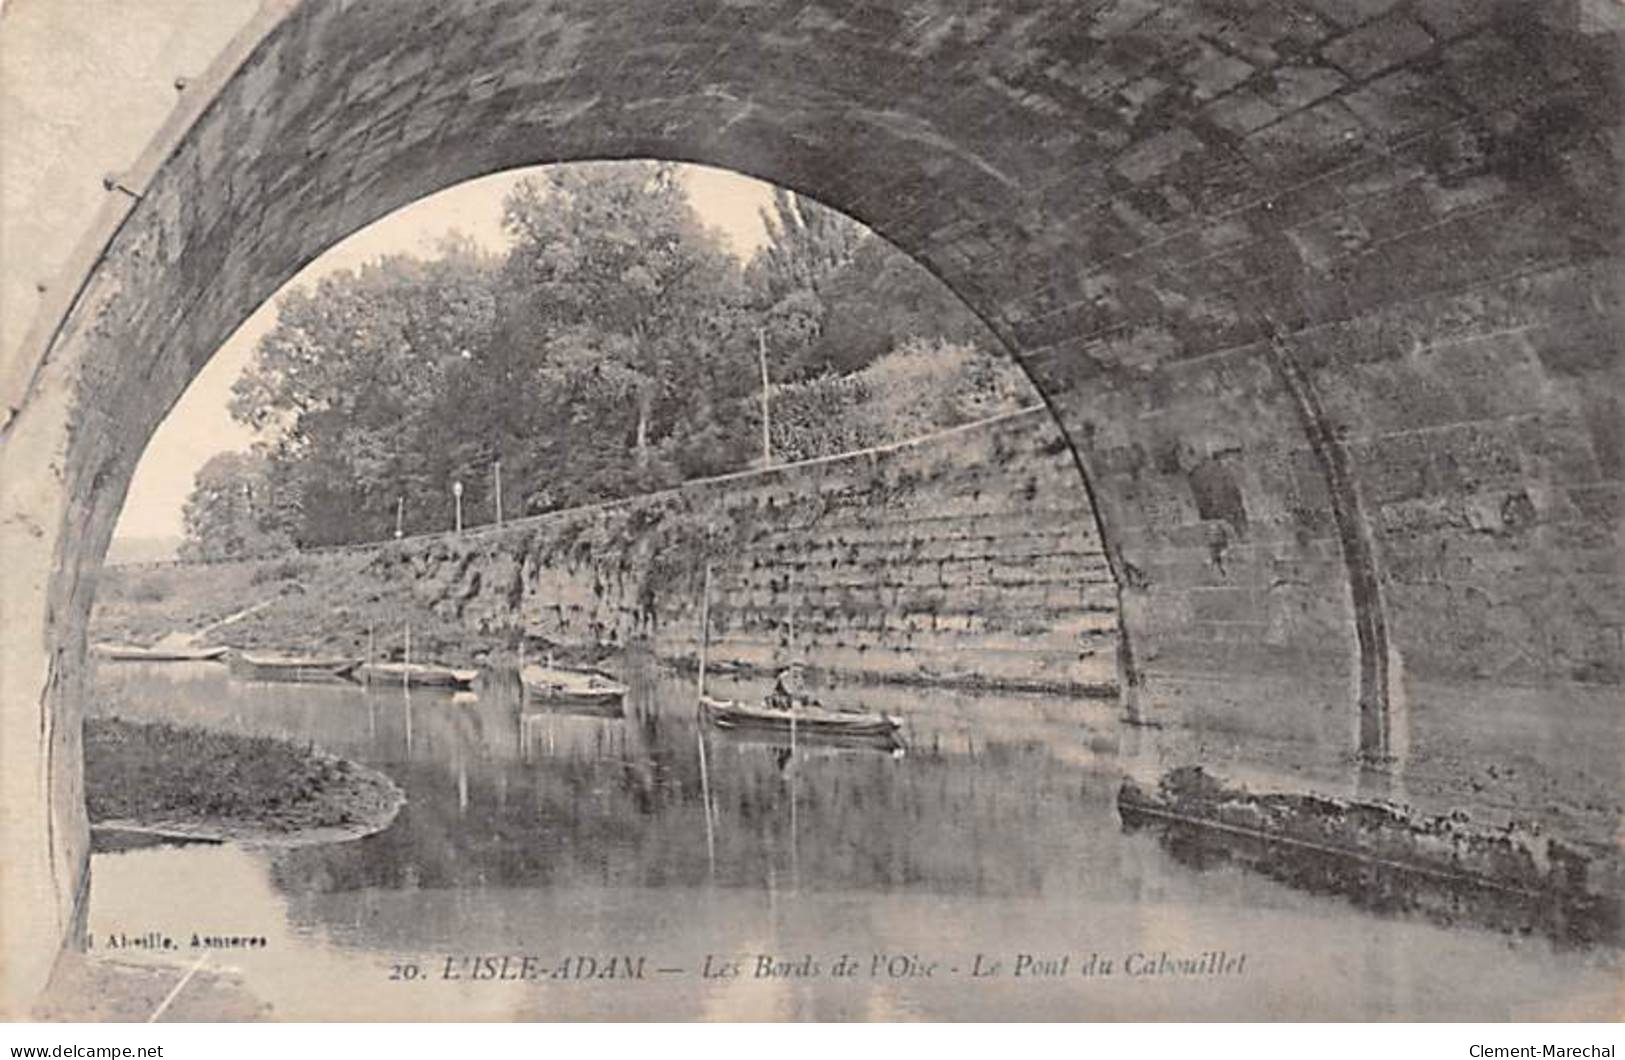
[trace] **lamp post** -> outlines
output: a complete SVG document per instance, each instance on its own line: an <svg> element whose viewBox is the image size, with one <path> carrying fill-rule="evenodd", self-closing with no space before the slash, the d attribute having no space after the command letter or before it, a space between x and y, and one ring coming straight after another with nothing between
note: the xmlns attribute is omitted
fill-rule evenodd
<svg viewBox="0 0 1625 1060"><path fill-rule="evenodd" d="M397 512L394 535L397 540L403 538L404 534L404 495L398 497Z"/></svg>
<svg viewBox="0 0 1625 1060"><path fill-rule="evenodd" d="M501 462L498 458L494 463L493 471L494 477L495 512L497 527L501 527L503 520Z"/></svg>
<svg viewBox="0 0 1625 1060"><path fill-rule="evenodd" d="M462 506L463 484L459 480L454 482L452 488L455 504L455 530L457 534L461 535L463 526Z"/></svg>

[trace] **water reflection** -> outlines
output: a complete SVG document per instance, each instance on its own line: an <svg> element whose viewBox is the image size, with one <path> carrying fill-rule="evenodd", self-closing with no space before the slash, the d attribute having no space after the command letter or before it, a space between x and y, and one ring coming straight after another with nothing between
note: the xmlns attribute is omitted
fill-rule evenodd
<svg viewBox="0 0 1625 1060"><path fill-rule="evenodd" d="M430 692L232 682L218 666L103 667L103 709L308 741L388 772L409 796L392 827L359 841L282 851L190 847L95 856L90 930L193 930L198 922L266 935L265 950L231 956L259 993L288 1018L621 1016L805 1018L1258 1017L1273 1015L1475 1017L1577 1011L1616 988L1611 954L1561 954L1533 941L1376 918L1322 896L1298 893L1223 861L1183 864L1148 835L1124 834L1114 808L1117 781L1115 704L895 689L855 689L865 707L906 716L909 753L901 759L857 748L782 746L699 729L690 681L638 667L624 718L608 719L525 707L514 681L486 681L474 699ZM466 954L647 955L651 978L623 986L425 980L407 992L389 970L405 960L435 971L447 957ZM707 958L834 957L849 952L867 967L876 953L941 961L934 976L704 979ZM1114 955L1115 977L976 982L967 975L977 952L1010 959L1016 951ZM1196 952L1212 948L1253 954L1245 980L1135 979L1122 974L1122 957L1140 951ZM761 691L717 682L723 694Z"/></svg>

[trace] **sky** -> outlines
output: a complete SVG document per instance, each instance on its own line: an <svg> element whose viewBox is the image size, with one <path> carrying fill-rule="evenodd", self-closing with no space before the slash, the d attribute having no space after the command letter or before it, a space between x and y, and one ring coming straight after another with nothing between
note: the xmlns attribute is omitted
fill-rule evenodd
<svg viewBox="0 0 1625 1060"><path fill-rule="evenodd" d="M202 71L260 5L253 0L0 0L0 275L0 356L13 359L41 301L39 285L61 284L60 271L108 194L101 177L124 170L135 160L176 102L175 80ZM115 537L169 537L181 533L181 508L197 469L216 452L247 447L253 438L225 412L231 385L248 361L256 341L275 323L275 296L241 326L201 372L149 445L136 472ZM504 246L499 224L501 199L523 170L461 184L396 211L337 245L289 282L298 285L388 253L424 253L445 231L460 230L493 250ZM685 166L690 197L706 222L721 230L739 253L746 255L764 238L758 211L771 200L771 187L730 172Z"/></svg>

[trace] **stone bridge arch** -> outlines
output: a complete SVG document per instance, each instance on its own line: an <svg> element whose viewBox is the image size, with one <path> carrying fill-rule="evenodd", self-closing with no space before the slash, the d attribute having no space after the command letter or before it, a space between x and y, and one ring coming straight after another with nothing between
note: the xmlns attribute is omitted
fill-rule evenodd
<svg viewBox="0 0 1625 1060"><path fill-rule="evenodd" d="M5 559L3 687L6 997L30 995L70 927L87 865L78 737L86 621L97 572L141 448L195 373L241 320L322 249L388 211L455 182L523 164L647 156L727 167L807 193L860 219L930 268L992 324L1037 382L1084 465L1122 590L1135 716L1243 747L1277 741L1383 758L1402 742L1416 758L1522 747L1541 724L1564 726L1588 769L1618 769L1619 730L1612 713L1553 690L1621 681L1619 290L1619 36L1607 4L1566 0L761 0L272 0L201 79L133 170L109 177L109 202L6 377L0 532Z"/></svg>

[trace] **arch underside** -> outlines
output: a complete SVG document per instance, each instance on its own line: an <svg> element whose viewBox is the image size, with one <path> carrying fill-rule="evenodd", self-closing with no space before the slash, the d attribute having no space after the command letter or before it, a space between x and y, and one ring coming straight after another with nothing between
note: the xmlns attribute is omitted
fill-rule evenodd
<svg viewBox="0 0 1625 1060"><path fill-rule="evenodd" d="M1616 688L1622 676L1618 344L1618 36L1590 25L1578 4L1463 0L1026 0L1004 4L823 0L308 2L270 6L230 60L187 89L198 116L153 166L109 192L132 201L65 318L25 354L50 354L11 405L5 448L8 623L5 745L38 744L37 770L8 780L7 799L44 807L39 869L5 894L8 926L26 888L67 917L84 852L76 736L85 626L96 571L144 443L199 369L242 320L321 250L394 208L460 181L518 165L650 156L727 167L810 195L863 221L935 272L991 324L1032 375L1085 468L1120 588L1135 718L1199 732L1202 746L1289 746L1445 763L1531 747L1571 754L1577 768L1617 780L1618 724L1590 690Z"/></svg>

